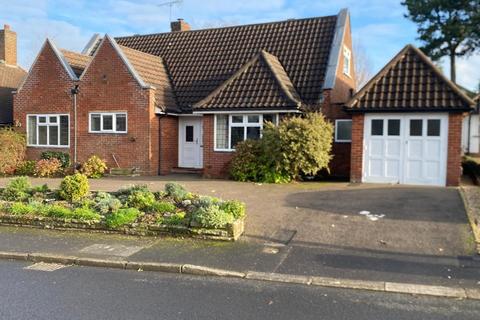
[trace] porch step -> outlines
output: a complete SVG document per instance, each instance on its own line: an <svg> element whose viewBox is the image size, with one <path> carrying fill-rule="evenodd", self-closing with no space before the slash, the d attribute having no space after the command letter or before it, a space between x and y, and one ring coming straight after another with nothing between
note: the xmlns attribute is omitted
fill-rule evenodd
<svg viewBox="0 0 480 320"><path fill-rule="evenodd" d="M171 169L171 173L182 174L196 174L200 175L203 173L203 169L191 168L176 167Z"/></svg>

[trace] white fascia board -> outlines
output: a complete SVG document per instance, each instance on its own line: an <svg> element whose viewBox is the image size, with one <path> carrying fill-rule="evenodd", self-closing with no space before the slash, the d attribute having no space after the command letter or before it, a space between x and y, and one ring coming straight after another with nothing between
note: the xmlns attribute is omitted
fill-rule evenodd
<svg viewBox="0 0 480 320"><path fill-rule="evenodd" d="M72 80L76 81L80 80L78 78L69 64L64 56L61 52L51 40L47 38L47 43L49 44L59 60L69 75Z"/></svg>
<svg viewBox="0 0 480 320"><path fill-rule="evenodd" d="M147 88L152 88L151 86L147 85L144 81L136 71L129 61L128 59L119 46L116 41L107 34L106 33L105 37L112 45L126 66L129 71L139 84L142 88L146 89Z"/></svg>
<svg viewBox="0 0 480 320"><path fill-rule="evenodd" d="M81 53L84 55L91 55L91 53L96 44L101 38L99 34L97 33L95 33L91 38L84 48Z"/></svg>
<svg viewBox="0 0 480 320"><path fill-rule="evenodd" d="M302 111L298 110L244 110L238 111L220 110L217 110L213 111L194 111L191 113L196 114L268 114L287 113L302 113Z"/></svg>
<svg viewBox="0 0 480 320"><path fill-rule="evenodd" d="M346 23L349 16L348 9L342 9L337 16L337 20L335 29L335 33L330 53L329 58L323 89L332 89L334 88L337 72L338 67L340 59L340 54L342 49L342 45L344 41L345 32L346 28Z"/></svg>

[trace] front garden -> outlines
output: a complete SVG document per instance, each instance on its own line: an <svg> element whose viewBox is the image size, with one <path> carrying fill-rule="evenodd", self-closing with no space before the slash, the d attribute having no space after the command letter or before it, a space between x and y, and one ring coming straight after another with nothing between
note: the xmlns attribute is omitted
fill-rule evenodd
<svg viewBox="0 0 480 320"><path fill-rule="evenodd" d="M12 179L4 189L0 189L0 224L27 226L56 229L79 229L92 231L120 233L138 235L156 235L167 234L226 240L236 240L244 231L245 205L237 200L222 200L214 197L197 195L189 192L177 183L167 183L164 191L152 192L146 186L136 185L123 188L115 192L90 192L87 176L77 173L64 178L58 190L50 190L48 186L32 187L27 177L19 177Z"/></svg>

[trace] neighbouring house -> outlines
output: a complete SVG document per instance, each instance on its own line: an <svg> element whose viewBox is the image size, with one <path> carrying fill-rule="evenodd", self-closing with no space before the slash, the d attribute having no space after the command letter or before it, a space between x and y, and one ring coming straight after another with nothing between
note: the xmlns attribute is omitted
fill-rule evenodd
<svg viewBox="0 0 480 320"><path fill-rule="evenodd" d="M25 77L27 72L20 67L17 63L17 36L15 32L11 30L8 25L4 25L4 28L0 30L0 126L12 124L13 120L13 92L18 88Z"/></svg>
<svg viewBox="0 0 480 320"><path fill-rule="evenodd" d="M467 154L476 156L480 156L480 94L473 97L475 103L475 107L469 115L464 118L463 126L462 143L463 151Z"/></svg>
<svg viewBox="0 0 480 320"><path fill-rule="evenodd" d="M237 143L246 139L259 139L265 121L278 122L284 115L301 113L306 110L321 110L336 126L331 173L340 176L348 176L350 171L351 116L342 108L356 90L349 13L345 8L337 15L313 18L200 30L191 30L188 24L181 19L172 23L172 32L115 38L94 36L81 53L59 50L50 39L46 41L33 64L25 81L16 94L14 100L14 118L28 138L27 156L34 159L47 150L56 150L70 153L75 162L81 162L94 153L107 160L110 167L135 168L145 174L166 174L178 168L201 169L205 176L218 177L227 175L228 167Z"/></svg>
<svg viewBox="0 0 480 320"><path fill-rule="evenodd" d="M418 49L411 45L407 45L372 79L346 104L346 109L352 116L351 180L355 182L371 182L450 186L458 186L461 174L461 156L462 122L466 114L471 111L474 103L465 93L443 75L431 61Z"/></svg>

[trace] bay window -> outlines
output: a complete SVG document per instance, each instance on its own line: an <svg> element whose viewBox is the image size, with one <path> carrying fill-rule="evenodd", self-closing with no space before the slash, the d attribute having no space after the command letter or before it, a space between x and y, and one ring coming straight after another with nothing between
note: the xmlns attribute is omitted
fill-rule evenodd
<svg viewBox="0 0 480 320"><path fill-rule="evenodd" d="M248 139L253 140L259 139L261 137L263 126L265 122L271 122L277 125L278 118L278 114L219 114L215 116L215 151L233 151L236 144Z"/></svg>
<svg viewBox="0 0 480 320"><path fill-rule="evenodd" d="M69 147L69 115L47 114L45 115L27 115L27 142L28 146L63 147Z"/></svg>
<svg viewBox="0 0 480 320"><path fill-rule="evenodd" d="M119 113L114 113L97 112L89 114L89 132L94 133L127 133L127 113L123 112Z"/></svg>

